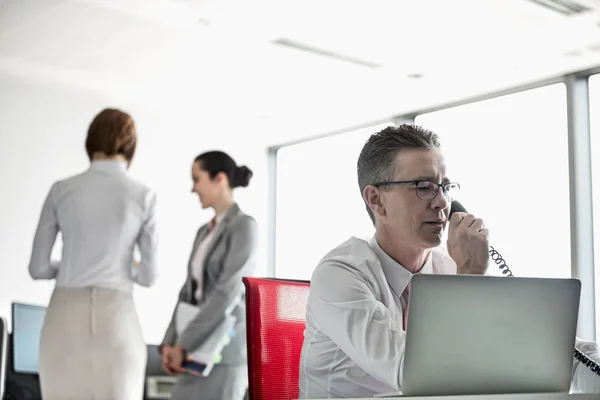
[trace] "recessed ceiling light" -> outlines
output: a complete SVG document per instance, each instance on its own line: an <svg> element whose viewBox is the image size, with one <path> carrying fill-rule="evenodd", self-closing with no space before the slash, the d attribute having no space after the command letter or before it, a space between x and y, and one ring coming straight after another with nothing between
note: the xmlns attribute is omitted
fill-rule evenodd
<svg viewBox="0 0 600 400"><path fill-rule="evenodd" d="M347 62L374 69L382 67L381 65L367 60L360 59L328 50L319 48L286 38L280 38L272 41L273 44L286 47L320 56L326 57L340 61Z"/></svg>
<svg viewBox="0 0 600 400"><path fill-rule="evenodd" d="M572 0L528 0L531 2L564 15L569 16L579 14L586 12L593 11L589 7L585 5Z"/></svg>
<svg viewBox="0 0 600 400"><path fill-rule="evenodd" d="M588 49L592 51L600 51L600 43L598 43L588 46Z"/></svg>
<svg viewBox="0 0 600 400"><path fill-rule="evenodd" d="M412 79L422 79L423 77L423 75L419 73L409 73L411 74L407 74L407 78Z"/></svg>
<svg viewBox="0 0 600 400"><path fill-rule="evenodd" d="M570 50L566 52L565 51L565 56L570 57L578 57L582 56L582 52L579 50Z"/></svg>

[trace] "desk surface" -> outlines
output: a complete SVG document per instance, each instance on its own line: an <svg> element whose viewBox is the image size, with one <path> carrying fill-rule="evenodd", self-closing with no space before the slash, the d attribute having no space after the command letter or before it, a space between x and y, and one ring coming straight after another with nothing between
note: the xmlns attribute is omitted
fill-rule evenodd
<svg viewBox="0 0 600 400"><path fill-rule="evenodd" d="M507 394L485 395L446 396L409 397L378 397L381 398L391 400L472 400L598 400L600 397L600 393L582 394L554 393L542 393L538 394ZM358 398L353 400L373 400L373 398Z"/></svg>

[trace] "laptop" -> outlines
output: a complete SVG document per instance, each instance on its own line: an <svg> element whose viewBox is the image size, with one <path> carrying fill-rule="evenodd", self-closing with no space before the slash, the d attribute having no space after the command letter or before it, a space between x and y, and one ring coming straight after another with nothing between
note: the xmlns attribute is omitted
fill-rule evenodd
<svg viewBox="0 0 600 400"><path fill-rule="evenodd" d="M581 286L577 279L508 278L504 277L457 275L415 275L412 279L409 306L405 355L401 385L403 396L467 395L478 394L533 393L548 393L569 392L570 386Z"/></svg>

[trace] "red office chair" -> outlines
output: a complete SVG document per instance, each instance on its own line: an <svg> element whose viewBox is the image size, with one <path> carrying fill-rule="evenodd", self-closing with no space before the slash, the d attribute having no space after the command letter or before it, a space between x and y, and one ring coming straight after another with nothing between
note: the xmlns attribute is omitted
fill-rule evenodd
<svg viewBox="0 0 600 400"><path fill-rule="evenodd" d="M247 338L247 348L249 383L249 400L286 400L297 399L299 394L298 381L300 356L305 325L305 310L310 284L306 281L292 281L275 279L243 277L243 281L246 288Z"/></svg>

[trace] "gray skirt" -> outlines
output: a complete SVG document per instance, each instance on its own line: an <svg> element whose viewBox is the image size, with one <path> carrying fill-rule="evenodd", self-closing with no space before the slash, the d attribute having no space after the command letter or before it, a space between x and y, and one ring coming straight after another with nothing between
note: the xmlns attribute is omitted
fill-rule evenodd
<svg viewBox="0 0 600 400"><path fill-rule="evenodd" d="M145 371L147 352L131 292L99 288L66 288L56 287L47 310L42 330L40 346L40 381L43 400L83 400L87 399L134 400L143 398Z"/></svg>

